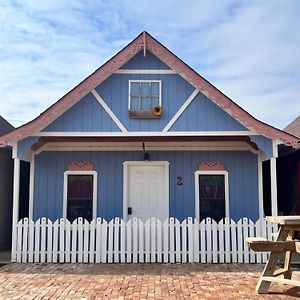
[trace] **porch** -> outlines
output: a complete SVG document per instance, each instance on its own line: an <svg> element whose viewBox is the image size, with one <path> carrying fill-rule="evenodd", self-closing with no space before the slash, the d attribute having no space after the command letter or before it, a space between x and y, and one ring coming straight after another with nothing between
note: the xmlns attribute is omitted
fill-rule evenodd
<svg viewBox="0 0 300 300"><path fill-rule="evenodd" d="M43 137L30 142L26 149L18 148L20 152L27 153L30 149L29 217L18 222L19 189L20 177L19 166L21 160L15 156L14 199L14 224L12 248L12 261L25 262L144 263L150 262L175 263L197 262L204 263L247 263L266 262L267 254L249 252L245 237L259 235L270 239L276 230L263 221L262 177L262 154L248 136L222 137L218 136L201 138L147 137L133 138L129 141L121 143L118 138L111 141L101 138L77 138L62 142L65 137L52 139ZM144 190L129 192L130 188L138 186L140 182L130 181L130 165L143 165L144 169L152 164L161 165L155 176L154 190L158 196L155 203L161 203L161 199L165 200L165 207L153 208L155 213L142 219L136 218L133 198L138 200L144 196ZM69 176L85 175L92 183L89 187L88 199L90 204L87 215L92 216L89 220L68 218L68 210L72 201ZM216 184L212 198L221 203L219 223L210 218L202 220L201 212L205 208L198 203L205 200L199 189L200 177L220 175L222 184ZM217 162L217 170L208 170L202 175L201 166L215 166ZM276 209L276 202L273 198L272 209ZM146 153L150 157L150 161L144 158ZM260 220L254 223L250 220ZM164 191L163 197L159 194Z"/></svg>

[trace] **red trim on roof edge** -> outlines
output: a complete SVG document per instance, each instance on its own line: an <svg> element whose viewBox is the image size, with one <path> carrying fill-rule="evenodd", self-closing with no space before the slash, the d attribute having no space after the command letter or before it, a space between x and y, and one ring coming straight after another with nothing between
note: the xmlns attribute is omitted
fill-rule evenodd
<svg viewBox="0 0 300 300"><path fill-rule="evenodd" d="M255 129L256 132L271 139L280 139L285 145L294 145L300 141L299 139L290 134L284 132L276 128L262 122L256 119L225 95L199 74L181 60L159 42L146 32L144 32L93 73L35 119L28 123L1 137L0 140L0 147L6 146L11 141L17 141L25 138L38 131L43 129L66 111L99 84L111 75L114 71L118 69L136 54L144 48L144 41L146 41L146 48L168 65L203 93L217 105L228 112L233 117L246 127Z"/></svg>

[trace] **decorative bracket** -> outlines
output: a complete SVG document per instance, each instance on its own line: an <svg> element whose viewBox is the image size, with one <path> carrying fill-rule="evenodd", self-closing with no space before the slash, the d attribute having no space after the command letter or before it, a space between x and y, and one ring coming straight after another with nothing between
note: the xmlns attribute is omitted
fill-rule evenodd
<svg viewBox="0 0 300 300"><path fill-rule="evenodd" d="M68 170L71 171L90 171L94 170L93 164L91 162L87 161L71 161L68 165Z"/></svg>
<svg viewBox="0 0 300 300"><path fill-rule="evenodd" d="M225 169L223 163L222 163L218 161L202 161L198 166L198 170L201 171L223 171Z"/></svg>

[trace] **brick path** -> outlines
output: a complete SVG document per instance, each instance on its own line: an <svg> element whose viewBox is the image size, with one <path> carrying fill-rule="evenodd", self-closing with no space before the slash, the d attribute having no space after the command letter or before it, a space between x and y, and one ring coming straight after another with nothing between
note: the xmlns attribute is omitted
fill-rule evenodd
<svg viewBox="0 0 300 300"><path fill-rule="evenodd" d="M117 264L112 265L106 264L20 264L9 264L0 268L0 299L86 299L90 300L97 299L289 299L300 296L300 289L272 283L269 295L256 295L255 286L263 265L242 265L234 264L230 265L194 264L131 264L127 265Z"/></svg>

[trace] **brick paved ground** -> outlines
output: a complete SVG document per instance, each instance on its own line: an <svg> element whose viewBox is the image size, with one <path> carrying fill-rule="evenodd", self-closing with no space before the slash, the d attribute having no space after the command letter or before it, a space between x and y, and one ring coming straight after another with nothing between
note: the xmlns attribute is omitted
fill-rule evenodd
<svg viewBox="0 0 300 300"><path fill-rule="evenodd" d="M241 265L235 264L229 265L177 264L172 265L150 264L110 265L93 264L9 264L0 268L0 299L125 299L286 299L300 296L300 289L272 283L269 295L256 295L255 286L263 265Z"/></svg>

